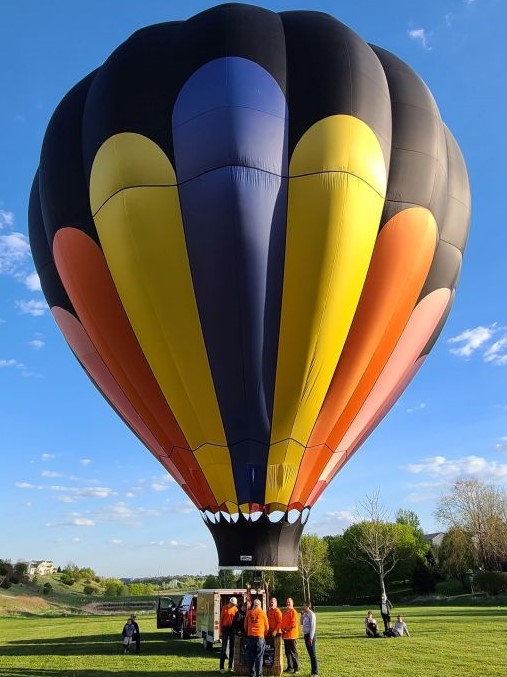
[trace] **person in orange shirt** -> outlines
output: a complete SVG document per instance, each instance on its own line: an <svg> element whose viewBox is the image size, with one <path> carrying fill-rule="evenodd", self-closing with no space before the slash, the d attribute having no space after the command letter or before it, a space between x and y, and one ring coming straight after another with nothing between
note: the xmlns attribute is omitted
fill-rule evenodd
<svg viewBox="0 0 507 677"><path fill-rule="evenodd" d="M222 638L222 645L220 657L220 672L225 674L225 660L227 656L227 648L228 650L228 663L229 671L233 672L234 646L234 621L238 611L237 604L237 598L233 596L225 606L221 609L220 623Z"/></svg>
<svg viewBox="0 0 507 677"><path fill-rule="evenodd" d="M267 616L261 606L261 601L255 598L252 609L247 612L245 623L245 627L247 638L248 659L250 672L251 677L262 677L263 665L263 658L265 647L265 638L269 630L269 625Z"/></svg>
<svg viewBox="0 0 507 677"><path fill-rule="evenodd" d="M269 637L274 637L281 634L282 617L282 613L277 604L277 600L274 596L270 600L270 607L268 610L267 614L269 626L269 631L268 633Z"/></svg>
<svg viewBox="0 0 507 677"><path fill-rule="evenodd" d="M292 597L286 600L286 607L282 615L282 635L284 642L285 653L287 660L287 667L285 671L288 673L299 674L299 663L297 645L297 639L299 635L299 614L294 608Z"/></svg>

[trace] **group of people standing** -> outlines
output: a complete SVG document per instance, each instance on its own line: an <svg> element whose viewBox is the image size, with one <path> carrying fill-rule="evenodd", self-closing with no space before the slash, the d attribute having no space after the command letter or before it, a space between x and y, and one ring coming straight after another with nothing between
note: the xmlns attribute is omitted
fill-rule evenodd
<svg viewBox="0 0 507 677"><path fill-rule="evenodd" d="M283 613L278 607L277 600L274 596L270 599L268 612L263 611L260 599L255 599L250 609L247 601L238 610L236 597L231 597L228 604L222 608L220 621L222 636L222 647L220 657L220 672L225 674L225 662L228 657L229 672L233 672L234 650L234 638L236 634L246 635L247 641L248 665L251 677L262 677L264 653L267 639L282 636L287 662L286 673L299 674L299 656L297 646L299 634L300 616L294 606L292 598L288 598ZM319 675L316 653L316 617L308 602L304 602L301 620L306 648L310 657L312 677Z"/></svg>
<svg viewBox="0 0 507 677"><path fill-rule="evenodd" d="M386 594L382 592L380 604L380 611L384 626L383 637L401 637L405 635L410 637L410 633L407 625L400 614L394 624L391 623L391 614L392 604L388 599ZM365 626L366 636L372 638L381 638L378 626L372 611L368 611L365 621Z"/></svg>

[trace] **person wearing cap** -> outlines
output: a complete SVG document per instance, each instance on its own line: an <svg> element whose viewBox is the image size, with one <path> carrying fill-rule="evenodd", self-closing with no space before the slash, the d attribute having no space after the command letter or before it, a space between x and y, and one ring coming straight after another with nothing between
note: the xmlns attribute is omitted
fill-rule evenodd
<svg viewBox="0 0 507 677"><path fill-rule="evenodd" d="M274 596L270 600L270 605L267 614L269 625L269 637L275 637L281 634L282 614L281 610L277 607L277 600Z"/></svg>
<svg viewBox="0 0 507 677"><path fill-rule="evenodd" d="M297 647L297 639L299 635L299 613L294 609L293 598L287 598L286 603L286 607L282 614L282 635L284 642L285 653L287 660L287 667L285 671L288 673L299 674L299 659Z"/></svg>
<svg viewBox="0 0 507 677"><path fill-rule="evenodd" d="M265 638L269 630L269 625L267 616L261 605L261 601L255 598L252 608L247 613L245 621L245 627L247 638L247 642L248 660L251 677L262 677L263 665L263 659L265 647Z"/></svg>
<svg viewBox="0 0 507 677"><path fill-rule="evenodd" d="M228 663L229 671L233 672L234 646L234 621L238 611L237 604L237 597L232 596L227 604L221 609L220 623L222 639L222 645L220 657L220 672L225 674L225 660L228 655Z"/></svg>

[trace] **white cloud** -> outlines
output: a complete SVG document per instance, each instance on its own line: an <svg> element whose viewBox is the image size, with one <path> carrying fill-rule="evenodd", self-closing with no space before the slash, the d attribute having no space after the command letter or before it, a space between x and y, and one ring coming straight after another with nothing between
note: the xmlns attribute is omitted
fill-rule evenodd
<svg viewBox="0 0 507 677"><path fill-rule="evenodd" d="M71 522L71 524L75 526L79 526L88 527L95 526L95 524L94 520L88 518L80 517L75 517Z"/></svg>
<svg viewBox="0 0 507 677"><path fill-rule="evenodd" d="M85 458L80 460L80 464L84 467L85 467L91 464L92 463L91 459L90 459Z"/></svg>
<svg viewBox="0 0 507 677"><path fill-rule="evenodd" d="M28 237L22 233L14 230L15 224L14 213L0 209L0 275L8 275L13 277L19 281L24 283L30 288L34 290L40 290L40 283L37 282L38 277L35 272L28 273L28 265L33 268Z"/></svg>
<svg viewBox="0 0 507 677"><path fill-rule="evenodd" d="M45 342L41 339L39 338L35 338L28 342L28 345L36 350L38 350L45 346Z"/></svg>
<svg viewBox="0 0 507 677"><path fill-rule="evenodd" d="M57 478L65 476L61 473L54 471L45 470L40 474L44 477L51 478Z"/></svg>
<svg viewBox="0 0 507 677"><path fill-rule="evenodd" d="M168 484L174 484L175 480L168 474L163 474L165 475L153 476L151 486L152 490L156 492L165 491L169 488Z"/></svg>
<svg viewBox="0 0 507 677"><path fill-rule="evenodd" d="M0 230L6 227L14 227L14 214L5 210L0 209Z"/></svg>
<svg viewBox="0 0 507 677"><path fill-rule="evenodd" d="M44 453L41 456L41 460L45 462L52 460L56 458L56 454Z"/></svg>
<svg viewBox="0 0 507 677"><path fill-rule="evenodd" d="M502 436L504 437L501 437L496 445L496 449L499 451L507 451L507 436Z"/></svg>
<svg viewBox="0 0 507 677"><path fill-rule="evenodd" d="M311 531L323 536L332 533L339 533L344 531L352 524L357 521L357 514L351 510L341 510L337 511L329 511L323 514L318 520L311 522Z"/></svg>
<svg viewBox="0 0 507 677"><path fill-rule="evenodd" d="M487 327L479 326L472 329L468 329L456 336L448 339L448 343L453 344L462 344L458 347L449 349L451 353L461 357L469 357L484 344L490 340L494 333L496 328L496 323Z"/></svg>
<svg viewBox="0 0 507 677"><path fill-rule="evenodd" d="M202 549L207 547L204 543L200 542L188 543L181 542L174 539L167 541L162 540L149 542L149 546L161 547L162 548L186 549Z"/></svg>
<svg viewBox="0 0 507 677"><path fill-rule="evenodd" d="M15 276L21 274L21 268L30 256L30 249L27 237L21 233L17 232L0 235L0 273Z"/></svg>
<svg viewBox="0 0 507 677"><path fill-rule="evenodd" d="M420 42L423 48L429 51L432 49L429 45L429 35L424 28L419 28L417 29L410 29L408 32L409 36L412 40Z"/></svg>
<svg viewBox="0 0 507 677"><path fill-rule="evenodd" d="M483 358L486 363L492 363L500 366L507 364L507 336L503 336L503 337L496 341L490 346L486 350L484 353Z"/></svg>
<svg viewBox="0 0 507 677"><path fill-rule="evenodd" d="M28 482L23 481L19 481L14 483L17 488L26 489L35 489L38 487L37 486Z"/></svg>
<svg viewBox="0 0 507 677"><path fill-rule="evenodd" d="M28 301L16 301L15 305L19 309L22 314L28 314L36 317L44 315L48 309L48 305L45 301L32 299Z"/></svg>
<svg viewBox="0 0 507 677"><path fill-rule="evenodd" d="M448 339L448 343L456 346L450 348L450 352L455 355L467 359L477 352L482 352L482 357L484 362L498 366L507 365L507 327L498 325L496 322L486 327L484 326L479 326L472 329L468 329L456 336Z"/></svg>
<svg viewBox="0 0 507 677"><path fill-rule="evenodd" d="M418 411L420 411L426 408L426 404L425 403L421 403L411 408L409 408L407 409L407 413L412 413Z"/></svg>
<svg viewBox="0 0 507 677"><path fill-rule="evenodd" d="M464 477L475 478L488 482L501 481L507 480L507 464L502 464L495 461L489 461L485 458L473 455L457 459L449 459L440 455L421 460L419 463L410 464L405 467L406 471L412 474L423 475L451 482Z"/></svg>
<svg viewBox="0 0 507 677"><path fill-rule="evenodd" d="M39 275L34 271L25 278L25 284L27 288L31 291L41 291L41 285Z"/></svg>
<svg viewBox="0 0 507 677"><path fill-rule="evenodd" d="M67 493L76 499L97 498L102 499L117 496L117 492L108 487L88 487L80 488L57 485L52 485L46 488L52 492Z"/></svg>
<svg viewBox="0 0 507 677"><path fill-rule="evenodd" d="M111 505L96 513L95 517L98 521L117 522L121 522L134 527L139 527L143 525L139 519L139 511L133 509L123 502L116 503L118 504Z"/></svg>
<svg viewBox="0 0 507 677"><path fill-rule="evenodd" d="M6 368L13 367L21 369L25 369L25 365L22 363L14 359L0 359L0 368Z"/></svg>

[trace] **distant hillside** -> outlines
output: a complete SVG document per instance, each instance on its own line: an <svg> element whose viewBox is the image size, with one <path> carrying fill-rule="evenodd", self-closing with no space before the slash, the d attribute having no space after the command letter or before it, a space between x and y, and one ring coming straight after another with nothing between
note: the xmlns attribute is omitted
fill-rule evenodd
<svg viewBox="0 0 507 677"><path fill-rule="evenodd" d="M75 613L83 613L85 607L90 601L90 596L83 593L84 584L76 583L71 587L63 584L58 574L38 578L36 583L21 583L14 585L7 589L0 589L0 616L11 615L29 615L33 614L52 615L57 615ZM48 584L52 587L47 594L44 593L44 584Z"/></svg>
<svg viewBox="0 0 507 677"><path fill-rule="evenodd" d="M155 610L158 594L155 590L151 595L125 595L109 597L104 595L105 588L99 584L95 585L93 594L86 594L85 589L90 587L90 582L80 581L75 583L71 586L64 584L61 580L61 574L54 574L48 576L38 577L36 582L14 584L8 589L0 589L0 616L27 615L50 615L54 616L84 614L108 614L134 612L151 612ZM177 601L181 596L181 591L167 591L160 591L165 596L171 595ZM45 593L44 588L51 585L49 592Z"/></svg>

